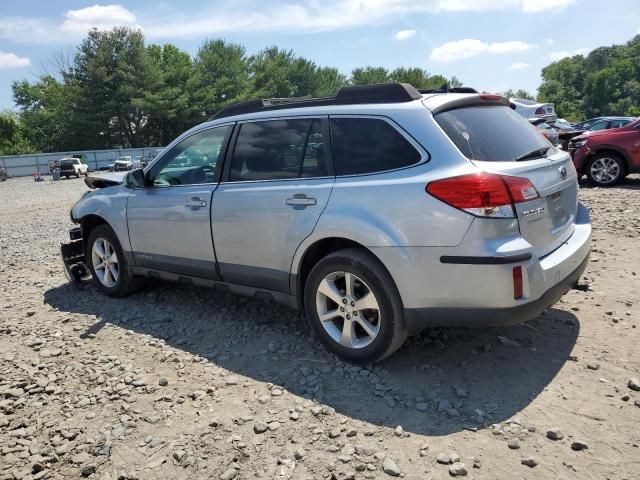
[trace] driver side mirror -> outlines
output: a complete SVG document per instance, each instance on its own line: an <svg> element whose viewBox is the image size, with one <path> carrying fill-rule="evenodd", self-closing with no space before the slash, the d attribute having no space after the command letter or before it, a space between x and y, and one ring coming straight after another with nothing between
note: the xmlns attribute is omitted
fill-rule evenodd
<svg viewBox="0 0 640 480"><path fill-rule="evenodd" d="M143 169L136 169L129 172L124 178L123 182L124 186L131 189L142 188L146 187L146 181Z"/></svg>

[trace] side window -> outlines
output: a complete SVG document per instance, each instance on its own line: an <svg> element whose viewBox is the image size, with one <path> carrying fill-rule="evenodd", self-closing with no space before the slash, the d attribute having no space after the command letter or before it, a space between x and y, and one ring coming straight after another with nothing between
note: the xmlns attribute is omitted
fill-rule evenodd
<svg viewBox="0 0 640 480"><path fill-rule="evenodd" d="M326 165L325 146L320 119L287 119L252 122L242 124L237 139L231 164L230 181L272 180L327 175L328 170Z"/></svg>
<svg viewBox="0 0 640 480"><path fill-rule="evenodd" d="M221 151L227 137L230 133L232 126L228 125L201 131L186 138L171 148L152 168L150 176L155 186L180 185L189 185L214 182L216 165L220 159Z"/></svg>
<svg viewBox="0 0 640 480"><path fill-rule="evenodd" d="M627 120L615 120L617 121L612 121L611 124L610 128L614 129L615 128L620 128L628 124L630 122Z"/></svg>
<svg viewBox="0 0 640 480"><path fill-rule="evenodd" d="M334 161L337 175L346 175L370 173L396 169L416 164L420 161L422 155L391 125L382 119L364 118L335 118L331 118L331 129Z"/></svg>
<svg viewBox="0 0 640 480"><path fill-rule="evenodd" d="M595 123L588 129L592 131L603 130L607 128L608 123L607 121L602 121L604 122Z"/></svg>

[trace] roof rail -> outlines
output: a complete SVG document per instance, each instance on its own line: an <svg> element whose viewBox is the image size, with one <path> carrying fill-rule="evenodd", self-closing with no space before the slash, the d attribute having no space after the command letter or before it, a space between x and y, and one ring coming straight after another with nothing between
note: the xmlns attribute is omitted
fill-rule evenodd
<svg viewBox="0 0 640 480"><path fill-rule="evenodd" d="M383 103L399 103L408 102L422 98L420 92L411 85L406 83L388 83L384 84L360 85L341 88L335 97L313 98L280 98L258 99L241 102L224 108L217 112L210 120L243 114L283 109L330 105L341 105Z"/></svg>

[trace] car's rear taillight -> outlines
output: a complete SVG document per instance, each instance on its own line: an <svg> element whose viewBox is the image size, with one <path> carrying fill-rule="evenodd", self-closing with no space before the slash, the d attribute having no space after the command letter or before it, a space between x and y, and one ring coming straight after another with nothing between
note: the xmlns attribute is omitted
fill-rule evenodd
<svg viewBox="0 0 640 480"><path fill-rule="evenodd" d="M539 115L544 115L545 113L545 109L542 107L540 107L535 110L534 114L538 116Z"/></svg>
<svg viewBox="0 0 640 480"><path fill-rule="evenodd" d="M538 192L530 181L525 178L501 175L485 172L481 172L443 179L429 183L426 188L427 193L452 206L477 216L500 218L511 218L515 216L513 204L528 201L539 197Z"/></svg>

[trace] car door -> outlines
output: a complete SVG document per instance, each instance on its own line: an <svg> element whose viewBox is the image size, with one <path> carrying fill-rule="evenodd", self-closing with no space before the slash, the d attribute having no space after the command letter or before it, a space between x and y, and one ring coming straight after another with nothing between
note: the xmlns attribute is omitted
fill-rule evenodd
<svg viewBox="0 0 640 480"><path fill-rule="evenodd" d="M223 180L214 194L212 215L214 241L220 273L223 281L289 293L289 277L292 259L297 247L313 230L328 201L335 180L331 158L327 117L296 117L245 122L238 125L232 142L235 146L226 159Z"/></svg>
<svg viewBox="0 0 640 480"><path fill-rule="evenodd" d="M211 199L219 178L220 163L233 128L232 123L196 132L179 141L149 167L145 174L148 187L133 190L127 201L127 217L131 246L136 264L143 267L204 278L217 279L216 261L211 232Z"/></svg>

